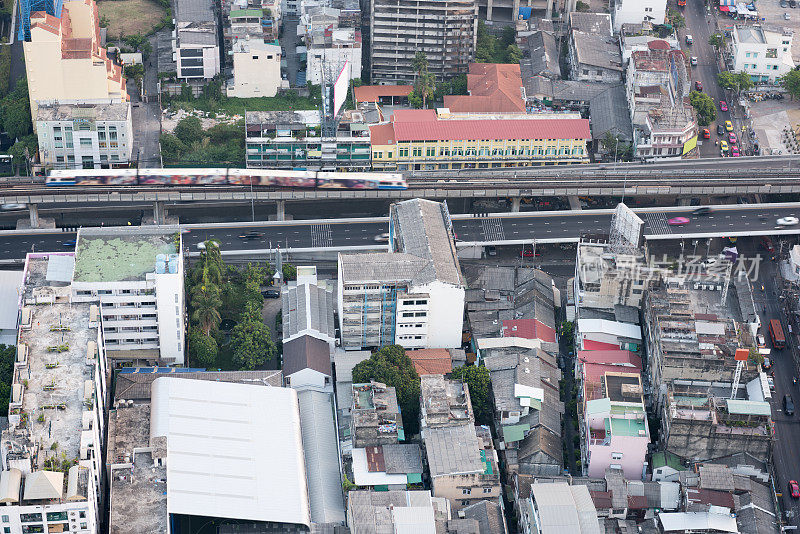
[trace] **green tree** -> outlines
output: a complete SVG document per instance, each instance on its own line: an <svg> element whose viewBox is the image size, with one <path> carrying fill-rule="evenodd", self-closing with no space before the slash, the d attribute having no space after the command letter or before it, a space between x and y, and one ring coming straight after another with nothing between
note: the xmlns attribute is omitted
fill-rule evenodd
<svg viewBox="0 0 800 534"><path fill-rule="evenodd" d="M717 50L721 47L722 47L724 43L724 39L722 35L720 34L712 34L709 38L708 42L711 45Z"/></svg>
<svg viewBox="0 0 800 534"><path fill-rule="evenodd" d="M578 0L576 4L576 10L579 12L588 12L590 9L590 5L587 3L580 0Z"/></svg>
<svg viewBox="0 0 800 534"><path fill-rule="evenodd" d="M6 417L8 413L8 403L11 392L11 385L13 377L14 365L16 354L16 347L12 345L0 345L0 416Z"/></svg>
<svg viewBox="0 0 800 534"><path fill-rule="evenodd" d="M729 71L724 71L718 74L718 82L721 87L725 89L735 91L738 93L749 90L753 85L752 79L747 73L741 72L738 73Z"/></svg>
<svg viewBox="0 0 800 534"><path fill-rule="evenodd" d="M0 100L0 112L1 126L0 130L6 131L11 139L18 139L27 135L32 132L32 125L27 83L26 79L20 79L13 90Z"/></svg>
<svg viewBox="0 0 800 534"><path fill-rule="evenodd" d="M140 34L136 34L134 35L130 35L123 38L124 42L133 48L134 52L138 52L142 53L143 57L147 58L151 52L152 54L152 46L149 41L147 37Z"/></svg>
<svg viewBox="0 0 800 534"><path fill-rule="evenodd" d="M198 367L209 368L215 363L218 355L219 348L216 340L213 336L205 334L203 331L196 327L189 327L189 355L191 364Z"/></svg>
<svg viewBox="0 0 800 534"><path fill-rule="evenodd" d="M186 145L176 136L173 134L162 134L160 138L161 152L165 159L170 160L178 160L182 155L186 153L187 149Z"/></svg>
<svg viewBox="0 0 800 534"><path fill-rule="evenodd" d="M692 91L690 94L690 103L696 109L698 124L701 126L707 126L716 119L717 113L714 101L707 94L696 91Z"/></svg>
<svg viewBox="0 0 800 534"><path fill-rule="evenodd" d="M421 96L423 103L423 108L427 108L427 98L435 93L435 78L433 74L429 73L428 68L428 61L426 55L423 51L417 51L412 61L412 67L415 73L414 89L415 93Z"/></svg>
<svg viewBox="0 0 800 534"><path fill-rule="evenodd" d="M674 29L678 29L685 26L685 19L681 13L673 9L668 9L667 14L667 19Z"/></svg>
<svg viewBox="0 0 800 534"><path fill-rule="evenodd" d="M491 386L491 379L489 370L485 366L466 365L453 369L451 377L464 381L468 386L473 410L475 418L477 424L491 424L493 411L492 401L490 392Z"/></svg>
<svg viewBox="0 0 800 534"><path fill-rule="evenodd" d="M217 329L221 320L219 309L222 303L219 293L219 288L214 284L209 282L205 282L195 287L190 303L193 310L191 318L203 331L208 336L212 331Z"/></svg>
<svg viewBox="0 0 800 534"><path fill-rule="evenodd" d="M296 267L292 265L287 263L282 263L282 275L284 281L289 281L296 280L297 276L297 271Z"/></svg>
<svg viewBox="0 0 800 534"><path fill-rule="evenodd" d="M232 360L240 370L253 370L274 358L277 352L276 347L272 339L270 329L259 319L258 321L248 320L237 324L233 329L231 342L234 349Z"/></svg>
<svg viewBox="0 0 800 534"><path fill-rule="evenodd" d="M422 108L423 104L422 98L413 90L408 97L409 106L416 109Z"/></svg>
<svg viewBox="0 0 800 534"><path fill-rule="evenodd" d="M144 65L140 64L134 64L124 67L124 74L126 78L141 79L144 75L145 70L144 69Z"/></svg>
<svg viewBox="0 0 800 534"><path fill-rule="evenodd" d="M506 50L507 63L514 64L519 63L522 58L522 52L516 44L509 44Z"/></svg>
<svg viewBox="0 0 800 534"><path fill-rule="evenodd" d="M374 380L395 388L399 405L401 409L406 437L419 432L419 413L420 379L411 360L406 354L404 348L398 345L388 345L373 353L370 358L357 364L353 369L352 374L354 383L362 383Z"/></svg>
<svg viewBox="0 0 800 534"><path fill-rule="evenodd" d="M783 87L787 90L791 98L800 97L800 71L792 70L781 78L780 82Z"/></svg>
<svg viewBox="0 0 800 534"><path fill-rule="evenodd" d="M633 147L632 143L625 141L620 135L615 135L609 131L600 139L600 143L603 150L608 156L616 161L631 161L633 157Z"/></svg>
<svg viewBox="0 0 800 534"><path fill-rule="evenodd" d="M201 121L197 116L189 116L180 120L176 126L173 134L182 142L186 145L189 146L202 141L204 137L204 133Z"/></svg>

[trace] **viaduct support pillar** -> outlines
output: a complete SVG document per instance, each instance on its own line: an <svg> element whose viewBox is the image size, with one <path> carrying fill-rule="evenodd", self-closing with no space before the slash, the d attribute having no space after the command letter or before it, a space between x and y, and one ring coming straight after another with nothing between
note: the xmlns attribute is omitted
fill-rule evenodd
<svg viewBox="0 0 800 534"><path fill-rule="evenodd" d="M39 228L39 224L40 224L39 220L38 205L36 204L29 204L30 226L32 228Z"/></svg>
<svg viewBox="0 0 800 534"><path fill-rule="evenodd" d="M166 214L164 209L163 202L159 201L155 201L153 205L153 217L154 219L153 224L158 225L164 224Z"/></svg>
<svg viewBox="0 0 800 534"><path fill-rule="evenodd" d="M281 221L285 221L285 200L278 200L277 203L277 209L276 220Z"/></svg>
<svg viewBox="0 0 800 534"><path fill-rule="evenodd" d="M514 197L513 196L512 201L511 211L516 213L520 211L521 199L520 197Z"/></svg>
<svg viewBox="0 0 800 534"><path fill-rule="evenodd" d="M568 198L570 209L580 211L582 208L580 202L580 201L577 195L569 195Z"/></svg>

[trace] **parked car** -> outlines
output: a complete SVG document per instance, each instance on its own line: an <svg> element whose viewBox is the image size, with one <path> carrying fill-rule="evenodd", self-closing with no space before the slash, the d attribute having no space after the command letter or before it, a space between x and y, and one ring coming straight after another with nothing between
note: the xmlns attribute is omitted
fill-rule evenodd
<svg viewBox="0 0 800 534"><path fill-rule="evenodd" d="M724 112L728 111L728 107L726 101L722 100L720 100L719 103L720 110Z"/></svg>
<svg viewBox="0 0 800 534"><path fill-rule="evenodd" d="M770 358L766 357L765 356L762 366L763 370L769 370L772 366Z"/></svg>
<svg viewBox="0 0 800 534"><path fill-rule="evenodd" d="M496 256L497 254L497 250L496 246L492 245L490 245L486 247L486 251L488 256Z"/></svg>
<svg viewBox="0 0 800 534"><path fill-rule="evenodd" d="M784 410L785 414L789 416L794 416L794 406L792 396L786 393L783 398L783 402Z"/></svg>
<svg viewBox="0 0 800 534"><path fill-rule="evenodd" d="M759 347L766 347L766 340L763 334L757 334L757 343Z"/></svg>
<svg viewBox="0 0 800 534"><path fill-rule="evenodd" d="M703 86L701 81L700 80L696 80L694 84L695 90L701 92L703 91Z"/></svg>
<svg viewBox="0 0 800 534"><path fill-rule="evenodd" d="M791 496L791 497L796 499L800 498L800 487L797 482L798 481L792 480L790 480L788 484L788 490Z"/></svg>
<svg viewBox="0 0 800 534"><path fill-rule="evenodd" d="M797 225L800 221L797 217L791 216L780 218L776 221L778 226L792 226Z"/></svg>
<svg viewBox="0 0 800 534"><path fill-rule="evenodd" d="M280 298L281 294L279 290L277 289L266 289L261 292L263 297L268 298Z"/></svg>
<svg viewBox="0 0 800 534"><path fill-rule="evenodd" d="M781 8L787 8L788 6L788 1L786 0L780 0L780 4L779 4Z"/></svg>
<svg viewBox="0 0 800 534"><path fill-rule="evenodd" d="M768 384L770 391L775 391L774 379L770 376L767 377Z"/></svg>

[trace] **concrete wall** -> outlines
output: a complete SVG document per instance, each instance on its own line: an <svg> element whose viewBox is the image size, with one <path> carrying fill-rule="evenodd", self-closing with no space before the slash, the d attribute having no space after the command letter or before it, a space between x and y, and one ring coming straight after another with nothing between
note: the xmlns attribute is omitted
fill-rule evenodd
<svg viewBox="0 0 800 534"><path fill-rule="evenodd" d="M299 391L310 390L333 393L333 382L330 376L321 373L312 369L303 369L285 378L286 386Z"/></svg>
<svg viewBox="0 0 800 534"><path fill-rule="evenodd" d="M615 33L620 31L623 24L630 23L640 23L645 20L652 20L654 24L663 24L666 13L666 0L615 0L612 15Z"/></svg>
<svg viewBox="0 0 800 534"><path fill-rule="evenodd" d="M483 500L492 500L496 502L501 493L501 486L497 475L468 474L464 475L449 475L432 478L432 496L445 498L450 501L451 509L454 513L468 505ZM465 488L469 490L469 494L464 493Z"/></svg>
<svg viewBox="0 0 800 534"><path fill-rule="evenodd" d="M234 84L232 88L228 90L228 96L244 98L255 97L274 97L281 83L280 64L281 58L280 47L276 45L263 45L259 48L253 47L233 54Z"/></svg>

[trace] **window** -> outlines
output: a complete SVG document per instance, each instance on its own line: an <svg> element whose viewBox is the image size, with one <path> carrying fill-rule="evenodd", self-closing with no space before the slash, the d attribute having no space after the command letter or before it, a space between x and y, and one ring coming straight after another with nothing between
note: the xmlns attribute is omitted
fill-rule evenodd
<svg viewBox="0 0 800 534"><path fill-rule="evenodd" d="M403 158L408 156L409 153L408 148L400 148L399 151L399 157Z"/></svg>
<svg viewBox="0 0 800 534"><path fill-rule="evenodd" d="M420 147L414 147L413 150L413 156L416 157L420 157L422 154L422 148Z"/></svg>
<svg viewBox="0 0 800 534"><path fill-rule="evenodd" d="M471 493L471 489L469 488L462 488L462 494L465 495L470 495Z"/></svg>
<svg viewBox="0 0 800 534"><path fill-rule="evenodd" d="M64 162L64 157L62 156L57 156L56 159L57 162L62 163Z"/></svg>
<svg viewBox="0 0 800 534"><path fill-rule="evenodd" d="M492 493L492 488L490 487L484 487L483 489L483 493L485 494L489 494Z"/></svg>
<svg viewBox="0 0 800 534"><path fill-rule="evenodd" d="M258 55L253 55L252 58L254 60L258 60Z"/></svg>
<svg viewBox="0 0 800 534"><path fill-rule="evenodd" d="M427 303L427 301L425 300L418 300L414 301L414 304L419 305L426 305Z"/></svg>
<svg viewBox="0 0 800 534"><path fill-rule="evenodd" d="M611 454L612 460L621 460L623 456L623 454L618 452L612 452L612 456Z"/></svg>
<svg viewBox="0 0 800 534"><path fill-rule="evenodd" d="M10 527L4 527L3 530L4 534L10 534L10 531L11 533Z"/></svg>
<svg viewBox="0 0 800 534"><path fill-rule="evenodd" d="M429 157L434 157L436 154L436 149L433 147L430 147L426 148L426 156Z"/></svg>
<svg viewBox="0 0 800 534"><path fill-rule="evenodd" d="M470 504L470 501L468 500L462 500L461 503L462 506L466 506Z"/></svg>

